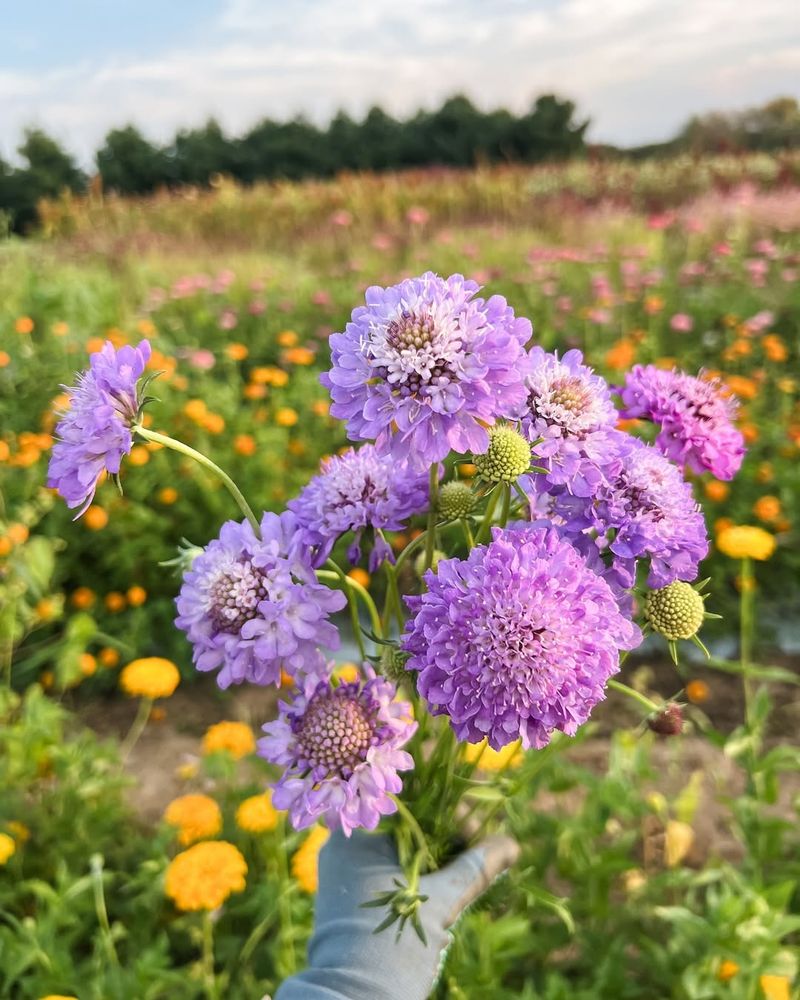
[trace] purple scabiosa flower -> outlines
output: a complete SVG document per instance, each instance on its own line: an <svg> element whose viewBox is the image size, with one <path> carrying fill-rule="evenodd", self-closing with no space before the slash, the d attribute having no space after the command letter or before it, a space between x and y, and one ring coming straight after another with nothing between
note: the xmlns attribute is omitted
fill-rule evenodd
<svg viewBox="0 0 800 1000"><path fill-rule="evenodd" d="M323 461L321 473L313 478L295 499L287 505L294 513L304 541L315 550L314 563L318 567L325 562L338 538L351 530L356 536L348 551L348 558L352 564L360 559L360 540L365 529L396 531L402 529L404 520L413 514L426 510L428 505L428 480L425 474L409 470L405 463L398 463L388 454L382 454L372 445L368 444ZM391 547L376 533L369 563L370 571L374 572L383 560L393 558Z"/></svg>
<svg viewBox="0 0 800 1000"><path fill-rule="evenodd" d="M496 295L486 300L476 296L480 286L458 274L445 279L429 272L386 289L375 286L366 289L366 305L356 308L344 332L330 336L333 368L320 378L334 399L330 414L346 421L350 440L374 440L380 450L390 450L395 459L407 460L416 468L424 468L444 458L450 451L483 453L488 447L487 427L500 417L513 416L527 396L524 380L528 362L523 347L532 334L530 321L516 317L504 298Z"/></svg>
<svg viewBox="0 0 800 1000"><path fill-rule="evenodd" d="M447 714L458 738L476 743L487 737L490 746L498 750L519 737L524 747L544 747L556 729L572 735L585 722L595 704L603 699L606 680L619 669L619 648L632 649L642 638L636 625L621 614L611 589L587 564L578 551L554 528L533 525L526 528L494 529L492 543L474 548L466 559L443 560L424 577L429 591L421 596L405 598L414 615L401 645L411 655L405 669L419 671L418 687L433 714Z"/></svg>
<svg viewBox="0 0 800 1000"><path fill-rule="evenodd" d="M292 702L279 702L279 718L262 727L267 736L258 741L258 754L286 769L274 787L273 802L276 808L288 810L293 827L299 830L323 819L331 829L341 828L347 837L357 828L374 829L382 816L395 812L397 807L390 795L401 791L403 785L397 772L413 768L413 758L403 748L417 728L408 703L395 700L396 688L365 663L361 680L333 685L329 668L313 671L304 677Z"/></svg>
<svg viewBox="0 0 800 1000"><path fill-rule="evenodd" d="M141 403L137 392L137 382L142 375L151 353L149 342L143 339L137 347L125 346L116 350L108 340L101 350L90 355L90 369L78 375L76 387L68 388L70 407L56 426L55 432L58 439L53 448L48 471L47 486L57 489L70 508L80 507L77 517L84 513L93 500L98 480L104 471L113 475L119 473L123 455L128 454L132 447L131 427L137 419Z"/></svg>
<svg viewBox="0 0 800 1000"><path fill-rule="evenodd" d="M623 405L622 417L643 418L660 425L661 430L656 440L657 447L668 457L698 473L709 471L720 480L731 480L740 467L745 453L743 436L733 423L737 409L736 400L725 395L719 382L691 376L678 370L662 370L651 365L645 366L637 365L628 374L620 393Z"/></svg>
<svg viewBox="0 0 800 1000"><path fill-rule="evenodd" d="M556 502L570 529L594 529L614 559L614 568L623 586L631 586L635 580L636 560L650 558L648 585L652 588L660 588L676 580L692 581L697 575L698 564L708 553L708 540L703 514L693 495L691 485L685 481L679 469L655 448L620 432L615 432L614 436L622 468L609 482L600 486L593 499L585 501L560 496ZM607 539L608 532L614 532L611 541Z"/></svg>
<svg viewBox="0 0 800 1000"><path fill-rule="evenodd" d="M598 483L602 482L608 473L613 454L608 434L616 425L618 414L612 401L607 383L584 364L581 351L571 349L561 358L536 346L529 353L531 365L527 379L528 399L521 420L522 430L533 445L534 460L547 470L546 479L549 486L563 486L576 496L587 497L592 495ZM530 476L521 484L525 490L531 488Z"/></svg>
<svg viewBox="0 0 800 1000"><path fill-rule="evenodd" d="M340 610L346 602L345 596L318 583L312 569L310 555L299 537L293 513L264 513L260 524L261 538L257 538L249 522L226 521L217 537L195 558L186 574L177 601L178 616L175 624L185 632L193 647L193 660L199 671L219 670L217 682L221 688L246 681L262 685L279 684L282 668L292 674L318 658L318 647L337 648L339 640L338 629L327 619L330 613Z"/></svg>

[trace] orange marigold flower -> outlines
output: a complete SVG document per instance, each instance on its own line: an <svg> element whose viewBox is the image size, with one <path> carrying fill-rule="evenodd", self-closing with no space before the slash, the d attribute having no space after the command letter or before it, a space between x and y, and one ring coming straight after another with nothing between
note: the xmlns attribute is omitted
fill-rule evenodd
<svg viewBox="0 0 800 1000"><path fill-rule="evenodd" d="M102 666L108 669L115 667L119 662L120 656L116 649L109 647L104 647L99 654L99 660Z"/></svg>
<svg viewBox="0 0 800 1000"><path fill-rule="evenodd" d="M239 454L243 456L252 456L255 452L257 448L255 439L250 434L238 434L234 439L234 450Z"/></svg>
<svg viewBox="0 0 800 1000"><path fill-rule="evenodd" d="M173 487L168 486L161 489L157 495L160 502L165 505L173 505L177 500L179 495L177 490Z"/></svg>
<svg viewBox="0 0 800 1000"><path fill-rule="evenodd" d="M685 691L687 699L694 704L701 704L706 702L710 696L710 688L706 682L698 679L687 682Z"/></svg>
<svg viewBox="0 0 800 1000"><path fill-rule="evenodd" d="M329 415L330 403L323 400L315 400L312 404L312 411L316 416L323 417Z"/></svg>
<svg viewBox="0 0 800 1000"><path fill-rule="evenodd" d="M244 891L246 884L247 865L241 852L232 844L226 841L212 841L197 844L176 856L169 864L165 878L165 891L167 896L173 900L178 909L185 911L214 910L221 906L232 893Z"/></svg>
<svg viewBox="0 0 800 1000"><path fill-rule="evenodd" d="M279 814L272 804L271 796L268 792L246 798L237 808L235 817L238 827L247 832L255 834L271 831L277 827L279 819Z"/></svg>
<svg viewBox="0 0 800 1000"><path fill-rule="evenodd" d="M80 671L83 676L91 676L97 671L97 660L93 655L87 652L83 652L79 658L79 665Z"/></svg>
<svg viewBox="0 0 800 1000"><path fill-rule="evenodd" d="M248 356L249 352L247 347L243 344L236 342L232 342L225 346L224 351L227 357L234 361L244 361Z"/></svg>
<svg viewBox="0 0 800 1000"><path fill-rule="evenodd" d="M101 530L107 526L109 519L108 513L100 506L93 504L86 510L83 519L83 523L90 531L97 531Z"/></svg>
<svg viewBox="0 0 800 1000"><path fill-rule="evenodd" d="M726 959L721 962L717 972L717 979L722 982L726 982L732 979L738 974L740 967L736 962Z"/></svg>
<svg viewBox="0 0 800 1000"><path fill-rule="evenodd" d="M351 569L347 575L357 583L361 584L365 588L369 586L370 580L370 574L362 568L356 567Z"/></svg>
<svg viewBox="0 0 800 1000"><path fill-rule="evenodd" d="M252 729L245 723L234 721L223 721L209 727L204 736L202 745L204 753L227 752L235 759L240 759L254 752L256 744Z"/></svg>
<svg viewBox="0 0 800 1000"><path fill-rule="evenodd" d="M788 351L784 343L779 336L772 334L766 334L762 340L762 346L765 354L770 360L778 363L786 361L788 357Z"/></svg>
<svg viewBox="0 0 800 1000"><path fill-rule="evenodd" d="M81 610L85 610L91 607L96 600L96 596L90 588L83 586L76 589L72 594L70 600L74 607Z"/></svg>
<svg viewBox="0 0 800 1000"><path fill-rule="evenodd" d="M63 321L56 321L51 328L53 334L60 337L65 336L69 333L69 325Z"/></svg>
<svg viewBox="0 0 800 1000"><path fill-rule="evenodd" d="M315 352L309 348L301 347L295 347L285 352L283 357L286 363L302 366L307 366L313 364L316 358Z"/></svg>
<svg viewBox="0 0 800 1000"><path fill-rule="evenodd" d="M209 796L202 794L187 794L171 801L166 808L164 815L165 822L178 829L178 839L181 844L188 845L203 839L213 837L220 832L222 825L222 814L217 802Z"/></svg>
<svg viewBox="0 0 800 1000"><path fill-rule="evenodd" d="M191 399L184 404L183 413L191 420L199 422L203 420L207 412L207 407L204 401L197 399Z"/></svg>
<svg viewBox="0 0 800 1000"><path fill-rule="evenodd" d="M296 332L292 330L286 330L279 333L278 332L277 339L278 344L283 347L293 347L298 342L298 336Z"/></svg>
<svg viewBox="0 0 800 1000"><path fill-rule="evenodd" d="M21 523L18 522L10 524L6 533L8 537L14 545L20 545L25 543L29 537L29 530L27 526Z"/></svg>
<svg viewBox="0 0 800 1000"><path fill-rule="evenodd" d="M10 362L10 355L6 351L0 350L0 368L6 367Z"/></svg>
<svg viewBox="0 0 800 1000"><path fill-rule="evenodd" d="M0 866L5 865L9 859L13 856L16 851L16 843L13 837L6 833L0 832Z"/></svg>
<svg viewBox="0 0 800 1000"><path fill-rule="evenodd" d="M778 497L771 495L766 495L759 498L753 505L753 511L759 520L769 522L777 520L782 512L782 506Z"/></svg>
<svg viewBox="0 0 800 1000"><path fill-rule="evenodd" d="M133 607L138 607L145 603L147 597L147 593L145 589L138 585L133 585L128 590L126 594L129 605Z"/></svg>
<svg viewBox="0 0 800 1000"><path fill-rule="evenodd" d="M28 316L20 316L15 322L15 331L19 334L27 335L33 332L35 325L33 319Z"/></svg>
<svg viewBox="0 0 800 1000"><path fill-rule="evenodd" d="M150 459L150 453L147 447L140 444L133 446L127 457L128 461L132 466L139 467L146 465Z"/></svg>
<svg viewBox="0 0 800 1000"><path fill-rule="evenodd" d="M201 422L204 429L213 434L220 434L225 428L225 420L220 414L208 412Z"/></svg>
<svg viewBox="0 0 800 1000"><path fill-rule="evenodd" d="M180 674L177 667L172 661L159 657L147 657L132 661L120 673L120 686L131 697L142 697L152 699L169 697L173 694L180 681Z"/></svg>
<svg viewBox="0 0 800 1000"><path fill-rule="evenodd" d="M759 984L764 994L765 1000L791 1000L790 991L790 980L787 976L770 974L764 974L759 977Z"/></svg>
<svg viewBox="0 0 800 1000"><path fill-rule="evenodd" d="M727 499L730 491L727 484L716 480L713 480L706 483L704 487L705 495L711 500L715 502L721 502Z"/></svg>
<svg viewBox="0 0 800 1000"><path fill-rule="evenodd" d="M605 365L610 369L618 371L627 370L634 363L636 356L636 347L633 341L627 338L624 338L617 341L605 354Z"/></svg>

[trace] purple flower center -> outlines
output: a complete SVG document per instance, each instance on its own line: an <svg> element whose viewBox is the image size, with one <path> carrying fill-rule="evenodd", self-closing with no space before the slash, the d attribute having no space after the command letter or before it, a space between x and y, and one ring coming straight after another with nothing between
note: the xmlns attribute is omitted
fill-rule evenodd
<svg viewBox="0 0 800 1000"><path fill-rule="evenodd" d="M540 393L537 389L531 392L529 398L529 406L534 415L542 417L552 423L566 424L570 422L570 418L582 415L591 407L592 395L589 387L579 376L564 376L553 380L546 393Z"/></svg>
<svg viewBox="0 0 800 1000"><path fill-rule="evenodd" d="M352 684L334 689L324 689L312 698L302 716L295 723L295 735L302 754L312 769L323 768L328 774L335 772L346 778L358 764L366 760L367 751L374 741L376 725L376 714L373 708L354 695Z"/></svg>
<svg viewBox="0 0 800 1000"><path fill-rule="evenodd" d="M373 343L373 370L376 378L389 383L393 394L402 398L431 395L433 390L446 387L457 378L453 363L444 356L451 348L461 348L460 340L437 328L434 316L424 310L405 310L386 324L378 343Z"/></svg>
<svg viewBox="0 0 800 1000"><path fill-rule="evenodd" d="M266 582L262 573L254 568L250 560L242 560L227 567L213 582L209 588L210 615L215 626L219 631L234 633L238 632L246 622L255 617L259 602L267 598Z"/></svg>
<svg viewBox="0 0 800 1000"><path fill-rule="evenodd" d="M386 337L388 345L398 351L409 350L420 350L431 343L434 331L434 319L425 312L404 311L399 317L390 321L386 329Z"/></svg>

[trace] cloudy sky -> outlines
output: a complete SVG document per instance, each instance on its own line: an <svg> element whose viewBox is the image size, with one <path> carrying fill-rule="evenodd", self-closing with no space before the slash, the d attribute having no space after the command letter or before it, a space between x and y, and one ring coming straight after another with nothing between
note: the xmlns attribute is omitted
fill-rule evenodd
<svg viewBox="0 0 800 1000"><path fill-rule="evenodd" d="M437 104L447 95L462 91L484 108L504 105L520 111L540 92L554 92L571 97L592 121L590 137L626 145L668 138L692 112L749 106L782 94L800 95L800 10L796 0L13 0L0 3L0 154L10 157L24 126L34 123L52 132L86 163L108 129L132 121L153 139L165 140L179 127L199 124L212 114L235 134L266 115L284 119L301 112L323 123L341 106L358 116L375 102L400 115Z"/></svg>

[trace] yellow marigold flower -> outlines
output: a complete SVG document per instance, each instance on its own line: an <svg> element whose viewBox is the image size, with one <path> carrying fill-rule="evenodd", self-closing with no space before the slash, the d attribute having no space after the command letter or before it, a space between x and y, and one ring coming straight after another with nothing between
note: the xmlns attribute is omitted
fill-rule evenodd
<svg viewBox="0 0 800 1000"><path fill-rule="evenodd" d="M276 387L284 387L288 384L289 378L288 373L279 368L271 368L271 383Z"/></svg>
<svg viewBox="0 0 800 1000"><path fill-rule="evenodd" d="M16 843L13 837L8 834L0 832L0 865L5 865L9 859L13 856L16 851Z"/></svg>
<svg viewBox="0 0 800 1000"><path fill-rule="evenodd" d="M298 342L298 336L296 332L292 330L283 330L277 336L277 341L280 346L287 347L292 347Z"/></svg>
<svg viewBox="0 0 800 1000"><path fill-rule="evenodd" d="M7 536L14 545L20 545L25 543L29 537L29 529L23 524L17 522L10 525L7 530Z"/></svg>
<svg viewBox="0 0 800 1000"><path fill-rule="evenodd" d="M205 402L199 399L193 399L188 401L183 407L183 411L186 416L195 421L202 421L208 411Z"/></svg>
<svg viewBox="0 0 800 1000"><path fill-rule="evenodd" d="M278 425L284 427L290 427L295 425L298 421L298 415L296 411L289 407L280 407L275 414L275 420Z"/></svg>
<svg viewBox="0 0 800 1000"><path fill-rule="evenodd" d="M140 334L145 337L152 337L156 332L155 324L150 319L142 319L137 324L137 329Z"/></svg>
<svg viewBox="0 0 800 1000"><path fill-rule="evenodd" d="M732 960L726 959L721 962L717 972L717 979L722 982L726 982L734 978L739 973L739 965Z"/></svg>
<svg viewBox="0 0 800 1000"><path fill-rule="evenodd" d="M204 736L202 746L205 754L221 751L228 752L231 756L238 760L255 751L255 739L251 727L245 723L233 721L223 721L209 727Z"/></svg>
<svg viewBox="0 0 800 1000"><path fill-rule="evenodd" d="M128 602L131 607L138 607L145 603L147 597L147 593L145 589L138 585L133 585L127 590L126 595Z"/></svg>
<svg viewBox="0 0 800 1000"><path fill-rule="evenodd" d="M488 746L487 739L477 744L465 744L464 753L464 759L469 763L476 763L479 769L486 771L501 771L508 767L516 767L522 762L523 754L517 741L507 745L498 751Z"/></svg>
<svg viewBox="0 0 800 1000"><path fill-rule="evenodd" d="M716 539L716 545L720 552L732 558L740 559L749 558L761 561L769 559L775 551L776 544L774 536L761 528L752 526L741 526L733 525L719 532Z"/></svg>
<svg viewBox="0 0 800 1000"><path fill-rule="evenodd" d="M317 400L312 403L312 411L316 416L323 417L327 416L329 413L330 405L327 401L321 400Z"/></svg>
<svg viewBox="0 0 800 1000"><path fill-rule="evenodd" d="M315 352L309 348L301 347L294 347L284 353L284 359L287 363L302 366L307 366L314 363L316 356Z"/></svg>
<svg viewBox="0 0 800 1000"><path fill-rule="evenodd" d="M107 526L109 519L108 513L100 506L93 504L86 510L82 521L89 530L96 531L101 530Z"/></svg>
<svg viewBox="0 0 800 1000"><path fill-rule="evenodd" d="M794 394L797 384L793 378L789 377L783 377L776 382L777 386L780 391L786 394Z"/></svg>
<svg viewBox="0 0 800 1000"><path fill-rule="evenodd" d="M665 859L667 866L671 868L676 867L683 861L694 843L694 832L691 826L684 822L676 820L669 820L666 825L665 838Z"/></svg>
<svg viewBox="0 0 800 1000"><path fill-rule="evenodd" d="M161 489L157 495L160 502L165 505L173 505L177 500L179 495L177 490L173 487L168 486Z"/></svg>
<svg viewBox="0 0 800 1000"><path fill-rule="evenodd" d="M208 412L201 422L204 429L213 434L220 434L225 428L225 420L220 414Z"/></svg>
<svg viewBox="0 0 800 1000"><path fill-rule="evenodd" d="M33 332L35 325L33 319L27 316L20 316L15 323L15 331L19 334L29 334Z"/></svg>
<svg viewBox="0 0 800 1000"><path fill-rule="evenodd" d="M197 761L187 761L178 766L175 772L178 778L183 781L188 781L196 777L199 771L199 767Z"/></svg>
<svg viewBox="0 0 800 1000"><path fill-rule="evenodd" d="M265 398L267 393L266 387L261 384L249 384L244 387L243 392L244 397L249 400L256 400Z"/></svg>
<svg viewBox="0 0 800 1000"><path fill-rule="evenodd" d="M359 668L355 663L350 662L340 665L335 671L335 677L345 683L354 683L360 679L361 675Z"/></svg>
<svg viewBox="0 0 800 1000"><path fill-rule="evenodd" d="M49 994L45 996L40 998L40 1000L77 1000L77 998L72 995L60 995Z"/></svg>
<svg viewBox="0 0 800 1000"><path fill-rule="evenodd" d="M8 443L0 439L0 462L4 462L8 460L11 452ZM2 367L1 363L0 367Z"/></svg>
<svg viewBox="0 0 800 1000"><path fill-rule="evenodd" d="M759 976L759 984L766 1000L791 1000L790 991L790 981L788 977L783 975L766 974Z"/></svg>
<svg viewBox="0 0 800 1000"><path fill-rule="evenodd" d="M9 820L6 824L7 829L18 843L24 843L28 841L31 835L28 827L22 822L14 820Z"/></svg>
<svg viewBox="0 0 800 1000"><path fill-rule="evenodd" d="M112 613L118 613L125 609L127 603L124 594L114 591L112 591L105 595L104 604L107 610Z"/></svg>
<svg viewBox="0 0 800 1000"><path fill-rule="evenodd" d="M170 802L164 814L165 822L178 829L178 839L181 844L188 845L196 841L215 836L222 829L222 817L220 809L215 800L205 794L189 794L179 797Z"/></svg>
<svg viewBox="0 0 800 1000"><path fill-rule="evenodd" d="M274 830L278 824L279 814L272 804L271 797L267 792L246 798L238 807L236 813L236 824L244 831L255 834Z"/></svg>
<svg viewBox="0 0 800 1000"><path fill-rule="evenodd" d="M777 520L782 512L781 502L778 497L771 495L766 495L759 498L755 503L753 507L753 511L760 520L768 522Z"/></svg>
<svg viewBox="0 0 800 1000"><path fill-rule="evenodd" d="M291 870L292 874L302 889L309 894L316 893L318 886L318 859L320 851L330 836L328 829L316 824L291 859Z"/></svg>
<svg viewBox="0 0 800 1000"><path fill-rule="evenodd" d="M266 385L271 383L272 379L273 368L266 366L258 366L253 368L250 374L250 380L255 385Z"/></svg>
<svg viewBox="0 0 800 1000"><path fill-rule="evenodd" d="M168 697L173 694L180 681L180 674L175 664L165 658L155 657L135 659L123 669L120 675L120 685L127 694L134 697L143 697L152 699Z"/></svg>
<svg viewBox="0 0 800 1000"><path fill-rule="evenodd" d="M241 343L233 342L226 345L224 350L227 357L234 361L244 361L248 356L249 352L247 347Z"/></svg>
<svg viewBox="0 0 800 1000"><path fill-rule="evenodd" d="M231 843L224 841L211 841L197 844L176 856L168 866L165 878L165 891L167 896L173 900L178 909L185 911L214 910L221 906L232 893L244 891L246 884L247 865L240 851Z"/></svg>
<svg viewBox="0 0 800 1000"><path fill-rule="evenodd" d="M788 352L786 346L779 336L772 334L768 334L763 337L762 344L764 352L769 359L776 362L783 362L787 360L788 356Z"/></svg>

